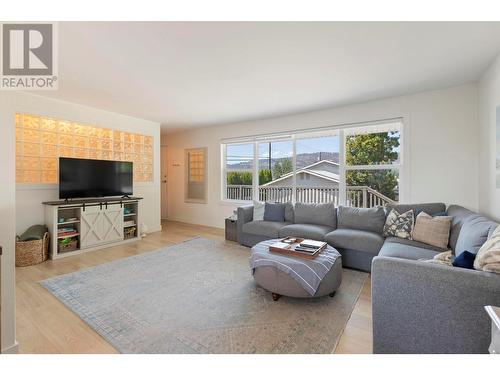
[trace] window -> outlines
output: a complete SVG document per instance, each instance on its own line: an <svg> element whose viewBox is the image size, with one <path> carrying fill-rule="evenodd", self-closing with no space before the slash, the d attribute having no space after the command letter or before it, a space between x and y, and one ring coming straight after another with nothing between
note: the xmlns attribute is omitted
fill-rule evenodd
<svg viewBox="0 0 500 375"><path fill-rule="evenodd" d="M153 136L137 134L92 126L51 118L25 114L16 114L15 118L16 134L16 183L56 184L58 180L58 157L65 157L125 161L131 161L134 165L134 181L153 182Z"/></svg>
<svg viewBox="0 0 500 375"><path fill-rule="evenodd" d="M253 143L247 143L245 144L230 144L226 146L225 167L225 173L226 199L235 200L253 200L253 176L254 154L254 147Z"/></svg>
<svg viewBox="0 0 500 375"><path fill-rule="evenodd" d="M258 188L260 201L279 202L285 202L292 201L293 189L293 141L285 140L287 141L278 141L262 142L258 144L259 181Z"/></svg>
<svg viewBox="0 0 500 375"><path fill-rule="evenodd" d="M345 162L347 192L346 204L358 207L370 207L399 201L399 179L400 157L400 146L401 136L399 122L371 127L353 128L345 131Z"/></svg>
<svg viewBox="0 0 500 375"><path fill-rule="evenodd" d="M296 143L296 167L297 175L301 176L301 180L297 181L295 201L306 203L310 202L319 203L332 203L339 204L339 184L340 180L339 161L339 136L337 131L331 131L324 133L311 133L297 136Z"/></svg>
<svg viewBox="0 0 500 375"><path fill-rule="evenodd" d="M186 150L185 158L186 168L186 186L185 201L193 203L206 203L207 193L207 169L206 148L201 148L197 149L190 149Z"/></svg>
<svg viewBox="0 0 500 375"><path fill-rule="evenodd" d="M322 129L317 131L293 133L244 142L223 144L223 198L227 200L248 201L254 199L277 202L332 203L361 207L383 206L400 200L400 185L402 162L402 123L400 119L389 122L353 126L342 128Z"/></svg>

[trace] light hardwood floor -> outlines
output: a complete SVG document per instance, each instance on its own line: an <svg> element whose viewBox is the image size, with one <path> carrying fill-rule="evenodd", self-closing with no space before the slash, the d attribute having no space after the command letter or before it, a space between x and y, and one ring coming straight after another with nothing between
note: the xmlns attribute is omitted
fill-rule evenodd
<svg viewBox="0 0 500 375"><path fill-rule="evenodd" d="M114 260L154 250L166 245L171 245L196 236L220 240L224 238L224 231L220 229L175 222L165 221L163 225L163 231L151 234L141 241L87 253L54 261L48 261L39 265L16 269L17 338L20 353L116 353L116 350L54 297L38 284L40 280L76 271ZM359 299L334 353L372 353L372 337L370 279L366 281Z"/></svg>

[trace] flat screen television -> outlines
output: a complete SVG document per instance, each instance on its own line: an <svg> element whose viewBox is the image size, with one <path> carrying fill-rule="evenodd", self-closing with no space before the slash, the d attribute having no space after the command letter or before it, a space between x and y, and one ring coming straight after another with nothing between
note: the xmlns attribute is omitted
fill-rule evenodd
<svg viewBox="0 0 500 375"><path fill-rule="evenodd" d="M67 158L59 158L59 199L87 198L119 196L133 195L133 163L129 162Z"/></svg>

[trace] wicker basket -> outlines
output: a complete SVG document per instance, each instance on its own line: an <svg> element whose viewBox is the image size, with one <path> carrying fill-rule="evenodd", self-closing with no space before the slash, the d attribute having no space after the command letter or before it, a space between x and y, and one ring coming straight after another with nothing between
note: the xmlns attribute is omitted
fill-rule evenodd
<svg viewBox="0 0 500 375"><path fill-rule="evenodd" d="M58 253L63 253L77 250L78 245L78 241L76 239L72 239L71 241L65 244L58 243Z"/></svg>
<svg viewBox="0 0 500 375"><path fill-rule="evenodd" d="M16 240L16 259L15 263L16 267L22 267L29 266L41 263L47 260L48 256L49 244L49 234L50 233L46 232L42 240L24 241Z"/></svg>

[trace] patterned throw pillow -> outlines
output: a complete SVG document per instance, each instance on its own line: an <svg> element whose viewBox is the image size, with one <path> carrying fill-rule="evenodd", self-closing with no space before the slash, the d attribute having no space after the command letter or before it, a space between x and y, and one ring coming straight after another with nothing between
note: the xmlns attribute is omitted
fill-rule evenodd
<svg viewBox="0 0 500 375"><path fill-rule="evenodd" d="M383 233L384 237L397 237L410 240L412 239L412 232L414 224L414 213L412 209L404 213L400 214L393 208L388 215L384 226Z"/></svg>

